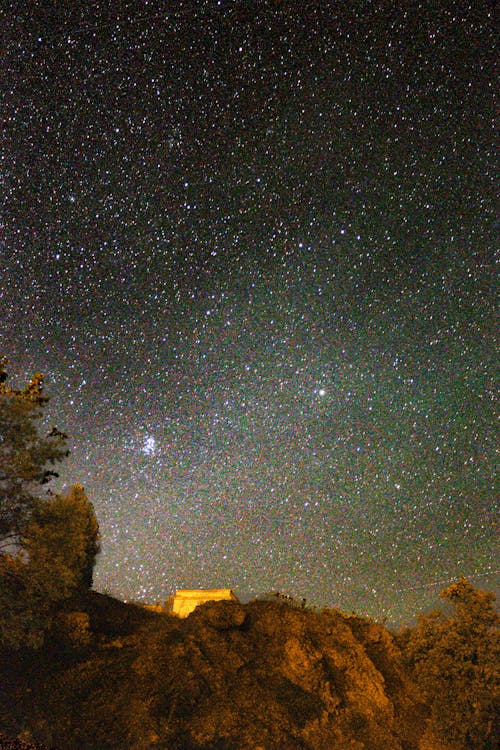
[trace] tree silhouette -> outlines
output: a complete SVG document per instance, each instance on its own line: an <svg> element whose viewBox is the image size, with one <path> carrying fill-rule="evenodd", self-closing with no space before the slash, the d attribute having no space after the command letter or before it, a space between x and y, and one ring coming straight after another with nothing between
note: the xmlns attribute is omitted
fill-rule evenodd
<svg viewBox="0 0 500 750"><path fill-rule="evenodd" d="M83 487L77 484L72 487L69 494L65 496L57 495L50 498L36 508L24 532L23 547L28 554L30 568L33 575L38 575L51 581L51 598L58 599L67 597L76 589L91 588L93 571L96 556L99 550L99 528L92 504L86 495Z"/></svg>
<svg viewBox="0 0 500 750"><path fill-rule="evenodd" d="M416 628L406 632L406 654L416 679L431 707L433 728L444 738L463 750L483 750L494 746L495 723L498 719L500 692L500 636L498 627L500 619L494 608L494 594L476 589L463 577L440 594L453 612L448 616L439 610L420 617Z"/></svg>
<svg viewBox="0 0 500 750"><path fill-rule="evenodd" d="M45 494L40 489L58 474L51 468L68 455L65 435L54 428L45 436L40 435L40 422L43 417L43 410L49 399L43 394L43 376L36 373L23 391L6 388L5 360L0 365L0 644L12 648L26 646L37 647L41 645L62 602L81 590L91 586L96 555L99 550L99 528L92 505L81 486L76 484L66 496Z"/></svg>
<svg viewBox="0 0 500 750"><path fill-rule="evenodd" d="M54 496L35 507L30 520L24 530L21 549L16 557L6 554L0 555L0 645L16 648L25 646L40 647L62 603L78 592L90 587L95 558L99 550L99 529L92 505L80 485L75 485L67 496Z"/></svg>
<svg viewBox="0 0 500 750"><path fill-rule="evenodd" d="M66 436L54 428L45 436L40 436L40 423L43 417L43 410L49 399L43 392L43 375L36 373L23 391L7 388L6 360L0 360L0 551L5 550L10 544L19 542L19 538L36 505L37 497L42 486L58 475L52 467L59 463L69 452L66 448Z"/></svg>

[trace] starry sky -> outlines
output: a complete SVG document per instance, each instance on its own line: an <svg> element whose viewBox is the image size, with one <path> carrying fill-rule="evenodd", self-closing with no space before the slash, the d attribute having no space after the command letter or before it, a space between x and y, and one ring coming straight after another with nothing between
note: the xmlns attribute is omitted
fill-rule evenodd
<svg viewBox="0 0 500 750"><path fill-rule="evenodd" d="M117 0L80 3L10 0L2 21L0 173L2 198L0 248L0 351L10 359L11 386L21 386L34 370L46 374L50 421L69 434L72 454L62 469L60 488L80 481L95 505L103 546L95 576L95 587L125 599L163 601L176 588L231 587L243 598L275 590L309 601L403 623L438 601L438 591L463 573L480 587L498 588L495 447L496 317L494 151L493 3L449 0L316 2L289 0Z"/></svg>

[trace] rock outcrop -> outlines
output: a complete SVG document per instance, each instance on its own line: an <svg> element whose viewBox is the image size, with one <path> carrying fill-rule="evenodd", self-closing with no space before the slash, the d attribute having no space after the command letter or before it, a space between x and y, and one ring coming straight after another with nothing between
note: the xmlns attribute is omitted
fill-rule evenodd
<svg viewBox="0 0 500 750"><path fill-rule="evenodd" d="M174 625L158 636L154 646L155 660L139 658L133 667L159 701L161 696L154 686L164 684L172 685L167 717L160 717L156 729L157 736L168 736L172 747L241 749L306 748L313 750L409 750L417 747L419 730L411 727L420 710L416 696L405 678L398 649L391 636L383 627L333 612L315 613L277 602L257 601L245 606L229 602L208 603L197 608L183 624Z"/></svg>
<svg viewBox="0 0 500 750"><path fill-rule="evenodd" d="M57 646L33 659L25 655L17 664L11 660L3 667L12 687L3 703L0 694L0 728L15 736L24 727L34 738L63 750L260 750L423 750L427 710L405 672L402 657L395 640L383 626L331 610L316 612L281 601L255 601L245 605L230 601L209 602L198 607L185 619L141 610L99 595L77 605L87 612L93 641L83 643L80 651L59 651Z"/></svg>

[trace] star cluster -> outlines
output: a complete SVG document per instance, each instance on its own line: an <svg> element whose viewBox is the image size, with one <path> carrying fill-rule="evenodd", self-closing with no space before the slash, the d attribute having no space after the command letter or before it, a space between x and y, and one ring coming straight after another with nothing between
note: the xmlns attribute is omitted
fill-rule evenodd
<svg viewBox="0 0 500 750"><path fill-rule="evenodd" d="M0 345L16 381L43 370L51 394L50 417L70 435L72 451L61 481L84 483L99 518L104 547L96 571L96 587L128 599L161 600L177 588L232 587L244 597L271 590L396 621L406 621L434 601L440 586L462 574L491 588L495 583L495 274L493 9L485 2L348 2L245 1L41 3L9 3L1 75L4 128L0 138L0 175L3 197L0 278Z"/></svg>

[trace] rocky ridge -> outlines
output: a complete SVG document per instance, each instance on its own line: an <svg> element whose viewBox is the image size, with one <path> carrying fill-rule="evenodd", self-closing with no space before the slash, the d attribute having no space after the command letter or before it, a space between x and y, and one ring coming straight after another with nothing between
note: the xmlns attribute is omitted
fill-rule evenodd
<svg viewBox="0 0 500 750"><path fill-rule="evenodd" d="M315 611L278 600L257 600L245 605L228 601L209 602L198 607L186 620L125 604L93 592L87 598L73 605L87 613L90 631L82 646L53 644L37 656L22 655L2 666L12 686L3 703L0 695L0 730L12 736L28 731L35 740L62 750L279 750L443 750L426 735L428 710L405 670L402 654L394 637L380 624L333 610Z"/></svg>

